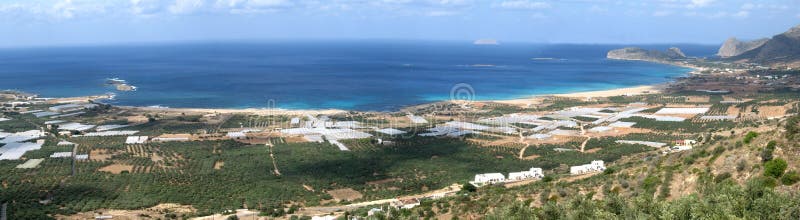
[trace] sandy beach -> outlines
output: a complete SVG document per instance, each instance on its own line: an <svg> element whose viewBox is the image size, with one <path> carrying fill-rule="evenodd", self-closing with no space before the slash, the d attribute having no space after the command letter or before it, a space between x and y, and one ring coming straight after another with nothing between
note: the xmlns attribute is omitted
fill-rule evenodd
<svg viewBox="0 0 800 220"><path fill-rule="evenodd" d="M603 97L607 97L625 95L635 95L648 94L659 93L667 86L663 84L657 84L655 85L650 85L631 87L615 89L595 91L583 92L570 93L562 94L554 94L553 96L565 97L580 98Z"/></svg>
<svg viewBox="0 0 800 220"><path fill-rule="evenodd" d="M520 105L535 104L540 102L543 97L554 96L558 97L579 98L590 98L605 97L629 95L656 94L660 93L668 86L665 84L656 84L654 85L647 85L623 88L604 90L581 92L558 94L550 94L538 95L527 98L514 99L508 100L493 100L488 102L502 103L507 104Z"/></svg>

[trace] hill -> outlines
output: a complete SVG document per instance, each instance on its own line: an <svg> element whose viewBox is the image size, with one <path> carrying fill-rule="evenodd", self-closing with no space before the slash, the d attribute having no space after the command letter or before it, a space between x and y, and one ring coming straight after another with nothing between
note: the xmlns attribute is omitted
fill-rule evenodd
<svg viewBox="0 0 800 220"><path fill-rule="evenodd" d="M740 41L737 39L732 37L725 41L718 51L717 55L721 57L726 58L740 55L746 52L750 51L759 47L763 45L770 39L768 38L764 38L751 41Z"/></svg>
<svg viewBox="0 0 800 220"><path fill-rule="evenodd" d="M800 25L792 28L786 32L774 36L765 42L760 46L736 56L728 58L731 60L739 62L749 62L772 66L790 66L795 67L800 66Z"/></svg>

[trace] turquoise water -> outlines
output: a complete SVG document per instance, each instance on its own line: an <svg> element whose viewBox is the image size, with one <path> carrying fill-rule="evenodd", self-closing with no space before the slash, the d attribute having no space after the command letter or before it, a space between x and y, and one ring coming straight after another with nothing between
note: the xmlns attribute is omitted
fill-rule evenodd
<svg viewBox="0 0 800 220"><path fill-rule="evenodd" d="M644 62L607 60L604 55L608 50L623 47L619 45L571 45L505 44L497 46L480 46L458 42L386 41L356 42L352 41L308 42L160 44L146 45L12 49L0 50L0 89L15 89L53 97L92 95L114 92L118 98L107 102L118 105L214 108L233 108L266 107L267 100L274 100L275 107L291 109L316 109L333 108L359 110L396 110L404 106L454 98L479 100L520 98L534 95L599 90L665 82L689 72L686 68ZM133 92L120 92L104 85L105 78L119 77L140 88ZM687 54L699 56L714 54L713 46L681 46ZM650 48L663 49L671 45L645 45Z"/></svg>

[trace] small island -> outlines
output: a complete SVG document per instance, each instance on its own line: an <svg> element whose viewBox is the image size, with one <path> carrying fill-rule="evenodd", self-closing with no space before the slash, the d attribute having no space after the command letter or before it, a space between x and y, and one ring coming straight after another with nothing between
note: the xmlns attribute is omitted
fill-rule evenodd
<svg viewBox="0 0 800 220"><path fill-rule="evenodd" d="M116 90L121 91L136 91L137 88L138 87L127 84L127 82L118 78L110 78L112 79L107 79L106 84L110 85L115 87Z"/></svg>
<svg viewBox="0 0 800 220"><path fill-rule="evenodd" d="M607 58L611 59L626 60L639 60L644 61L659 62L661 63L674 61L680 59L685 59L686 55L678 48L674 47L669 48L667 51L649 50L644 49L636 47L627 47L625 48L612 50L607 53Z"/></svg>

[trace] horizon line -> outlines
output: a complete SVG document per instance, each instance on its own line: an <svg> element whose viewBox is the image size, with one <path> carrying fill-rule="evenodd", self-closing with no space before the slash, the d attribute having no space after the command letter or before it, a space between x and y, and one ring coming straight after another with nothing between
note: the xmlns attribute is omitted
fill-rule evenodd
<svg viewBox="0 0 800 220"><path fill-rule="evenodd" d="M227 39L187 39L140 41L99 42L96 43L80 42L60 44L41 44L19 45L0 45L0 50L63 48L88 47L140 46L150 45L187 44L229 43L263 43L286 42L338 42L357 41L380 42L433 42L462 43L473 45L474 41L479 39L470 40L462 39L430 39L408 38L231 38ZM621 46L644 45L687 45L710 46L718 46L722 45L724 41L718 43L696 42L635 42L631 43L611 42L556 42L536 41L504 40L489 38L480 38L483 39L491 39L499 41L499 45L481 45L484 46L501 46L505 44L521 44L544 45L617 45Z"/></svg>

